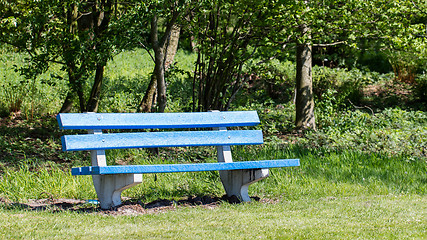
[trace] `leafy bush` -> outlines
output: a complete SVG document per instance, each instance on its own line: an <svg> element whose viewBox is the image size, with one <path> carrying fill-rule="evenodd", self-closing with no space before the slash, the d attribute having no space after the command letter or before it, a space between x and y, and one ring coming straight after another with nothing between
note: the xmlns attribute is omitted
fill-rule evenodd
<svg viewBox="0 0 427 240"><path fill-rule="evenodd" d="M313 92L319 107L321 111L324 110L330 111L330 108L337 110L345 108L352 105L352 103L356 104L360 103L363 97L363 87L378 80L379 76L377 73L363 72L357 69L348 70L346 69L321 67L315 66L313 69Z"/></svg>
<svg viewBox="0 0 427 240"><path fill-rule="evenodd" d="M277 135L281 135L292 132L294 125L295 118L294 120L295 105L289 102L286 104L275 104L271 101L262 104L252 103L245 106L241 106L231 110L237 110L241 111L248 110L254 110L258 113L260 120L260 124L255 128L263 130L265 137L267 141L272 140L276 141L279 140L273 136Z"/></svg>
<svg viewBox="0 0 427 240"><path fill-rule="evenodd" d="M318 117L319 122L318 125L320 130L316 132L307 133L306 138L300 139L302 144L316 148L324 148L333 150L342 149L348 149L359 150L363 152L378 153L384 154L388 156L400 155L408 157L408 160L422 159L427 159L427 113L420 111L407 111L396 108L397 109L387 109L374 115L368 112L356 111L348 111L331 114L326 117Z"/></svg>
<svg viewBox="0 0 427 240"><path fill-rule="evenodd" d="M427 74L425 73L418 75L416 79L415 93L418 99L422 102L427 103Z"/></svg>
<svg viewBox="0 0 427 240"><path fill-rule="evenodd" d="M293 95L295 87L295 79L296 73L295 64L289 61L280 62L279 60L275 59L261 65L255 65L250 68L251 72L256 75L251 78L249 83L258 97L261 97L260 90L268 97L277 102L287 102L292 100Z"/></svg>

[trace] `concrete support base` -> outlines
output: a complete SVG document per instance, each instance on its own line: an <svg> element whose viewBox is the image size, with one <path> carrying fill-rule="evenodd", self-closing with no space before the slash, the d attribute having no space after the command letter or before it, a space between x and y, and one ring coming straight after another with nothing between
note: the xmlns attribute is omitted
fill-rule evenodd
<svg viewBox="0 0 427 240"><path fill-rule="evenodd" d="M96 175L92 176L93 181L100 205L101 209L109 209L116 206L121 205L121 192L124 190L134 186L142 182L142 174L121 174L117 175L102 175L98 176Z"/></svg>
<svg viewBox="0 0 427 240"><path fill-rule="evenodd" d="M248 188L250 184L254 183L263 179L269 176L269 169L250 169L246 170L237 170L219 171L221 180L225 190L228 197L235 196L241 201L246 202L252 201L251 200L248 194ZM218 162L233 162L231 150L230 146L217 146L217 152ZM220 127L215 130L223 131L227 131L227 128L223 127Z"/></svg>
<svg viewBox="0 0 427 240"><path fill-rule="evenodd" d="M251 200L248 194L248 188L250 184L254 183L263 179L269 176L269 169L251 169L247 170L241 170L223 171L219 171L222 183L225 189L227 196L230 197L234 195L241 201L246 202L251 201Z"/></svg>

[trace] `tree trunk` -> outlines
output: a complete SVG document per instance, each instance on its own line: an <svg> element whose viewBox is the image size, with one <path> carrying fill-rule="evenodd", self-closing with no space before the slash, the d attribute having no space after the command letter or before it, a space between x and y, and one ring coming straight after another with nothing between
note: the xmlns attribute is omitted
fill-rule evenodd
<svg viewBox="0 0 427 240"><path fill-rule="evenodd" d="M108 29L112 14L114 10L112 7L114 2L111 0L101 1L99 7L96 3L92 7L92 14L94 26L94 36L93 40L96 44L94 46L94 50L106 53L110 51L110 49L99 49L101 48L99 43L97 43L98 39L101 39ZM103 56L103 59L97 60L96 65L96 70L94 82L91 91L86 107L86 111L91 112L97 112L98 108L100 97L103 81L104 70L107 63L107 56Z"/></svg>
<svg viewBox="0 0 427 240"><path fill-rule="evenodd" d="M67 62L67 72L71 89L69 90L75 92L77 95L79 100L80 112L82 112L86 111L85 104L84 94L82 81L81 78L81 74L76 74L76 67L73 59L71 62ZM73 95L73 92L69 94Z"/></svg>
<svg viewBox="0 0 427 240"><path fill-rule="evenodd" d="M73 104L73 91L70 89L68 92L66 97L59 112L60 113L69 113L71 111Z"/></svg>
<svg viewBox="0 0 427 240"><path fill-rule="evenodd" d="M77 74L77 69L76 62L74 59L70 59L66 61L67 71L70 87L65 100L60 110L61 114L62 113L70 112L72 108L76 94L78 97L80 110L81 112L85 111L85 103L83 91L83 86L81 82L81 74ZM67 22L69 26L69 32L74 35L78 33L78 23L77 25L78 17L78 8L76 4L72 4L66 11L67 17ZM65 48L66 49L70 48L71 46L66 45Z"/></svg>
<svg viewBox="0 0 427 240"><path fill-rule="evenodd" d="M165 58L165 54L164 44L159 43L158 34L158 20L157 15L154 15L151 22L151 40L155 54L155 63L154 74L157 80L157 88L158 112L164 112L166 105L166 86L164 76L165 67L164 69Z"/></svg>
<svg viewBox="0 0 427 240"><path fill-rule="evenodd" d="M296 129L301 130L312 129L316 130L314 111L314 103L312 87L312 47L310 43L304 43L297 46L297 60L296 87L296 122L295 120ZM302 26L302 31L305 35L308 31L308 28L306 26Z"/></svg>
<svg viewBox="0 0 427 240"><path fill-rule="evenodd" d="M97 64L97 65L94 82L91 91L86 108L86 111L91 112L97 112L99 103L100 95L102 87L103 81L104 68L105 64Z"/></svg>
<svg viewBox="0 0 427 240"><path fill-rule="evenodd" d="M155 75L154 74L151 76L151 80L148 86L145 94L141 102L138 107L138 112L152 112L153 108L153 104L155 101L155 97L157 89L157 80Z"/></svg>
<svg viewBox="0 0 427 240"><path fill-rule="evenodd" d="M151 40L155 54L155 66L154 73L156 77L157 81L157 92L158 112L164 112L167 103L166 90L165 75L166 65L167 61L169 66L176 52L178 42L179 38L179 28L175 24L179 14L176 10L168 23L164 34L161 40L159 40L158 31L158 18L156 14L153 17L151 23ZM173 50L173 55L168 56L168 49L170 45Z"/></svg>
<svg viewBox="0 0 427 240"><path fill-rule="evenodd" d="M173 63L174 62L174 58L176 54L178 47L179 40L180 34L180 27L177 25L173 25L172 29L171 30L170 35L167 41L167 45L165 55L166 53L165 60L165 71L167 71Z"/></svg>
<svg viewBox="0 0 427 240"><path fill-rule="evenodd" d="M180 28L176 24L172 29L168 42L166 54L164 61L164 66L166 72L173 63L175 55L177 51L180 33ZM144 96L141 102L138 107L138 112L152 112L152 107L156 100L157 83L157 79L156 74L152 74L151 80Z"/></svg>
<svg viewBox="0 0 427 240"><path fill-rule="evenodd" d="M158 112L164 112L164 111L166 107L167 100L166 93L166 85L164 76L165 72L164 63L164 53L163 49L157 49L156 53L155 62L155 74L157 81L157 96L158 108Z"/></svg>

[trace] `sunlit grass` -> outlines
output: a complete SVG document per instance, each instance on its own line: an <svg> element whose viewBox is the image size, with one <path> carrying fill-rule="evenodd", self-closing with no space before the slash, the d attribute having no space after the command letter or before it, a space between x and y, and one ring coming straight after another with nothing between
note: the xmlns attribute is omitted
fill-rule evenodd
<svg viewBox="0 0 427 240"><path fill-rule="evenodd" d="M383 196L364 196L282 201L274 203L256 203L234 205L223 203L219 207L212 209L197 207L192 208L186 207L177 209L159 214L152 214L136 216L124 216L108 217L94 213L90 214L85 214L73 212L65 212L55 213L48 211L37 212L4 207L0 208L0 235L7 239L90 239L94 238L121 239L145 239L149 238L160 239L170 238L177 239L253 239L257 238L276 239L424 239L427 235L427 230L424 225L427 220L427 197L400 195L387 195Z"/></svg>
<svg viewBox="0 0 427 240"><path fill-rule="evenodd" d="M270 169L270 177L249 187L250 195L265 198L292 200L303 199L313 199L327 197L348 197L361 195L416 194L426 195L427 191L426 182L425 164L420 161L405 161L405 157L395 157L391 158L376 154L368 154L348 150L339 152L311 151L304 148L268 145L261 147L236 147L233 152L236 161L280 159L285 158L300 158L301 167ZM23 200L31 198L37 198L44 193L58 197L66 197L84 199L91 199L96 197L91 181L91 176L71 176L69 169L62 170L56 165L39 167L34 162L32 167L24 165L17 170L5 168L0 185L1 195L14 200ZM224 193L217 171L189 173L148 174L143 175L143 183L124 192L122 195L144 201L153 201L159 199L177 199L189 196L201 196L205 195L221 197ZM131 153L136 155L130 164L154 164L191 162L197 161L186 155L188 151L175 151L171 149L157 157L140 151L131 150ZM215 162L215 155L214 148L191 148L206 155L204 162ZM120 159L126 158L127 152L115 150L111 154L107 154L111 163Z"/></svg>

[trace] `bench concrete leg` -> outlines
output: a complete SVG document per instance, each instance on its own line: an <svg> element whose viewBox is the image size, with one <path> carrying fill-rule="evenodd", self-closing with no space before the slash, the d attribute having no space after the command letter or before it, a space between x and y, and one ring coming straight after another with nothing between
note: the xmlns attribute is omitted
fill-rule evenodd
<svg viewBox="0 0 427 240"><path fill-rule="evenodd" d="M227 196L230 197L234 195L241 201L247 202L251 200L248 193L248 188L250 184L254 183L263 179L269 176L269 169L250 169L246 170L239 170L219 171L221 180L226 192ZM231 150L230 146L218 146L217 149L218 158L218 162L233 162L232 157ZM221 131L226 131L226 128L221 127L217 129Z"/></svg>
<svg viewBox="0 0 427 240"><path fill-rule="evenodd" d="M121 192L142 182L142 174L120 174L116 175L93 175L92 177L94 186L102 209L109 209L113 207L117 206L121 204ZM92 166L107 166L105 150L91 150L91 158ZM102 134L102 130L95 129L97 130L89 130L89 134Z"/></svg>
<svg viewBox="0 0 427 240"><path fill-rule="evenodd" d="M250 169L248 170L239 170L223 171L219 171L222 182L228 197L235 195L239 200L246 202L252 201L251 200L248 194L248 188L250 184L254 183L263 179L269 176L269 169Z"/></svg>
<svg viewBox="0 0 427 240"><path fill-rule="evenodd" d="M142 174L120 174L118 175L109 175L93 176L93 181L100 205L101 209L109 209L113 207L117 206L121 204L121 192L124 190L134 186L142 182Z"/></svg>

